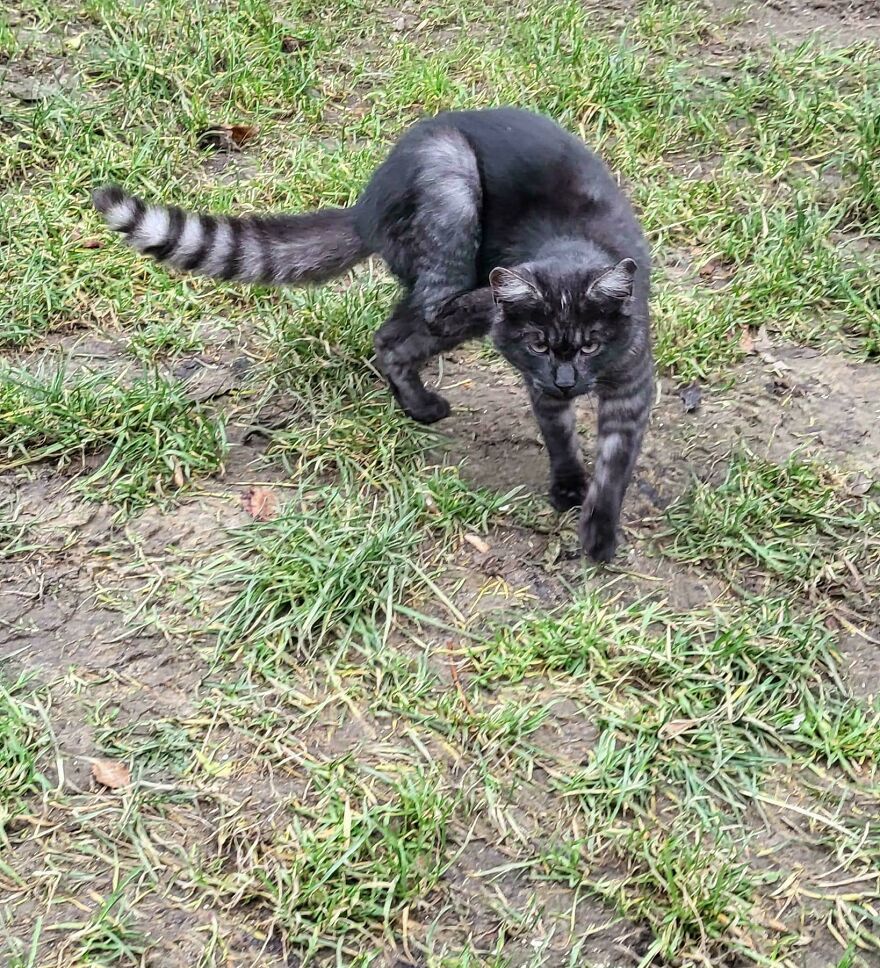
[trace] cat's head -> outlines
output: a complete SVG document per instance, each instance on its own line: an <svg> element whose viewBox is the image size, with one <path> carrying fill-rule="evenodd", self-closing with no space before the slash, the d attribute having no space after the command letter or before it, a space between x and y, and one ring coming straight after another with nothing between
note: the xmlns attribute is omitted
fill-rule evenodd
<svg viewBox="0 0 880 968"><path fill-rule="evenodd" d="M599 268L560 271L553 267L527 266L493 269L490 275L490 284L500 312L492 333L494 343L503 356L517 368L535 388L548 395L564 399L588 392L599 374L629 342L633 310L633 289L637 267L633 259L624 259L616 264Z"/></svg>

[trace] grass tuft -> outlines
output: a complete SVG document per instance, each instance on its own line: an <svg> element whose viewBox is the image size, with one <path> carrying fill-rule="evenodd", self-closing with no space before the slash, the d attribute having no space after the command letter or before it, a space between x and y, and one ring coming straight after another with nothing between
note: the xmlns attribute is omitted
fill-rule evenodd
<svg viewBox="0 0 880 968"><path fill-rule="evenodd" d="M29 692L26 679L20 678L7 685L0 676L0 842L8 842L7 828L11 820L25 808L26 798L38 792L47 784L38 768L38 759L45 746L44 728L30 708L27 700Z"/></svg>
<svg viewBox="0 0 880 968"><path fill-rule="evenodd" d="M704 565L728 575L751 567L756 573L826 592L844 592L855 582L855 590L862 595L880 583L880 508L874 500L845 497L842 491L846 483L827 469L794 456L779 465L747 452L733 456L720 483L698 482L667 514L672 528L663 547L664 553L679 561Z"/></svg>
<svg viewBox="0 0 880 968"><path fill-rule="evenodd" d="M98 455L99 465L76 485L87 496L116 503L126 510L136 510L155 498L167 497L195 479L219 471L226 448L222 417L187 399L180 386L155 376L140 378L126 387L103 373L71 375L63 366L39 374L7 366L0 377L0 435L4 449L0 466L13 467L50 459L65 467Z"/></svg>
<svg viewBox="0 0 880 968"><path fill-rule="evenodd" d="M268 910L272 924L283 927L288 944L299 944L307 956L323 948L333 948L338 939L357 935L389 925L407 903L434 887L446 867L446 829L455 801L442 787L437 776L417 768L362 772L343 762L316 769L308 799L275 812L272 826L260 835L241 826L241 819L234 814L220 819L216 834L216 859L206 858L195 875L202 884L226 903L257 903Z"/></svg>

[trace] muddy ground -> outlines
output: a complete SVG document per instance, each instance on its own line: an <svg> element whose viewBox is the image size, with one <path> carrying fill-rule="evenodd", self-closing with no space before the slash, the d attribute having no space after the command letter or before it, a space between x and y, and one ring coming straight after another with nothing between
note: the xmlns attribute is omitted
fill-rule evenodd
<svg viewBox="0 0 880 968"><path fill-rule="evenodd" d="M56 550L4 563L0 612L0 654L51 687L51 711L66 791L83 813L48 810L39 822L58 863L53 890L74 893L81 871L70 860L89 865L89 811L113 813L113 850L131 851L124 832L125 805L95 798L90 766L96 747L93 711L106 703L119 710L116 724L171 720L185 723L209 670L210 642L191 637L166 614L157 630L149 614L178 567L195 564L221 544L230 524L246 522L239 495L267 473L254 449L240 444L232 449L225 478L170 512L148 511L122 529L111 526L109 509L77 501L50 467L4 477L2 487L19 501L22 521L41 522ZM686 414L677 388L661 380L656 412L625 512L626 548L613 569L635 594L663 594L675 608L690 608L715 598L724 584L657 556L650 545L653 532L662 527L661 510L680 496L692 477L712 477L717 460L739 445L778 461L799 448L875 479L880 471L880 374L875 366L796 347L779 347L777 356L784 368L755 359L734 371L729 389L707 390L697 411ZM444 361L441 384L455 407L443 430L445 454L475 483L500 488L524 486L541 494L546 478L545 459L523 395L502 365L475 362L476 353L466 348ZM567 964L570 933L560 929L553 912L571 912L571 891L563 886L537 885L515 871L489 874L513 864L519 850L499 839L497 823L488 818L473 830L456 832L465 848L446 876L437 902L411 912L409 929L417 935L436 919L452 944L457 932L482 924L490 941L499 908L536 911L526 937L548 943L547 964ZM492 529L485 554L464 542L446 563L442 580L457 608L479 624L486 611L510 609L513 600L560 604L582 577L582 566L574 556L574 528L560 529L548 520L548 534L515 526ZM287 964L240 912L190 908L183 896L148 896L138 914L160 946L151 951L152 965L190 965L200 951L205 927L216 919L229 941L232 964ZM582 900L572 929L591 938L581 953L591 964L634 965L651 940L641 927L617 919L597 900ZM332 706L301 740L303 746L331 756L353 751L367 758L402 746L398 725L360 717L343 722ZM840 631L845 678L855 693L874 697L880 671L879 628L863 622L860 634ZM775 845L772 863L798 870L806 887L832 867L832 858L801 843L805 830L781 816L766 834ZM535 741L571 763L581 761L591 741L590 727L572 704L561 701ZM209 799L166 819L159 851L189 851L207 835L224 809ZM541 790L546 778L539 775L510 799L518 828L537 836L547 823ZM824 968L840 949L831 937L806 949L799 964ZM273 813L273 784L258 789L225 791ZM15 909L16 932L31 923L28 902ZM590 452L589 405L584 407L584 445ZM532 953L526 949L511 964L526 964ZM497 579L497 593L485 594L488 580ZM26 858L14 857L16 868L28 867ZM29 840L12 852L34 850ZM68 683L54 678L71 669ZM101 891L103 876L91 888Z"/></svg>
<svg viewBox="0 0 880 968"><path fill-rule="evenodd" d="M111 891L114 869L135 869L132 910L154 940L148 964L189 967L198 962L213 931L224 936L227 965L294 965L256 903L200 898L179 859L197 853L224 855L218 832L242 806L271 826L279 798L295 781L273 766L185 791L177 805L152 803L150 791L179 783L161 767L138 792L118 798L99 791L90 773L108 708L114 725L174 722L185 732L201 699L235 671L213 667L213 643L187 605L187 576L224 543L230 527L249 522L240 497L253 483L290 484L279 467L263 461L264 439L246 435L256 415L236 404L229 427L231 446L224 473L167 510L149 509L126 523L113 522L113 508L85 502L71 491L73 471L42 464L2 473L0 493L18 506L19 522L39 529L39 550L0 562L0 660L50 686L44 700L57 757L57 777L41 808L13 822L12 833L33 826L39 837L14 837L2 863L30 875L30 887L0 875L10 934L27 940L52 901L36 964L67 964L65 921L78 921L89 899ZM678 386L661 377L655 414L625 507L625 547L610 573L587 575L575 554L574 526L545 511L535 528L512 521L489 531L485 553L464 541L446 556L439 581L452 605L479 628L486 618L524 602L554 604L566 601L574 584L615 581L631 595L663 594L675 608L690 608L717 597L725 583L659 556L653 540L667 526L661 513L696 479L717 480L720 460L738 447L778 462L796 451L875 482L880 476L880 368L846 353L781 344L750 357L722 383L703 386L699 406L686 412ZM455 942L471 933L488 949L511 911L518 912L521 936L505 949L513 965L528 964L542 944L548 966L569 964L572 935L587 936L579 964L637 965L650 944L650 934L594 898L578 900L566 885L536 882L516 867L523 843L536 843L553 827L546 774L539 770L510 794L499 816L479 817L472 828L452 831L461 851L436 890L409 911L398 937L388 941L388 965L423 965L409 939ZM547 485L547 462L524 395L510 371L469 345L430 370L453 405L453 414L441 427L437 454L476 484L498 490L521 488L542 495ZM373 717L363 708L347 716L335 683L304 679L301 711L318 710L295 743L329 758L353 751L365 761L412 756L406 721ZM795 41L819 29L833 42L880 35L880 4L873 1L785 3L758 4L753 19L737 28L745 44L769 29ZM761 819L767 864L794 872L806 892L832 869L835 858L814 847L805 819L771 810ZM845 681L857 695L874 697L880 680L880 627L866 610L838 631ZM562 762L582 761L593 737L577 706L562 695L533 742L554 749ZM218 404L242 380L242 346L225 343L208 346L192 366ZM826 903L801 899L811 941L796 963L804 968L824 968L837 963L841 948L825 928ZM431 662L453 690L443 634L425 624L417 633L433 647ZM63 339L91 365L108 349L101 336L74 334ZM254 756L254 743L218 714L216 729L231 750ZM446 769L470 782L469 764L450 749L433 750ZM223 588L201 588L204 610L225 599ZM590 454L592 411L582 406L583 442ZM435 601L420 606L442 619Z"/></svg>

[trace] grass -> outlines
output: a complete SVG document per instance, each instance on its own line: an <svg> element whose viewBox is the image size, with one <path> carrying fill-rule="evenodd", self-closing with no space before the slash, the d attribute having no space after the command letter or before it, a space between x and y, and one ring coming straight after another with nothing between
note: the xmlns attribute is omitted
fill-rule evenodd
<svg viewBox="0 0 880 968"><path fill-rule="evenodd" d="M322 487L307 484L287 502L273 521L252 524L238 533L236 553L207 570L205 580L236 591L219 616L218 647L233 663L243 659L255 668L272 667L294 655L309 655L329 642L384 641L394 621L395 607L416 588L432 584L428 574L432 569L427 543L430 537L442 541L463 528L483 528L490 516L506 507L508 498L468 488L453 469L435 469L420 486L404 491L391 488L373 495L345 481Z"/></svg>
<svg viewBox="0 0 880 968"><path fill-rule="evenodd" d="M335 944L363 931L366 924L386 925L409 901L434 887L446 865L444 858L446 827L455 801L443 793L437 778L416 768L389 774L373 770L364 777L344 762L315 771L309 801L282 806L275 828L267 831L263 845L254 845L250 831L241 829L237 817L222 818L216 833L218 859L201 866L194 876L211 894L227 902L259 904L267 909L272 922L284 927L289 943L300 944L307 957L323 947L343 951Z"/></svg>
<svg viewBox="0 0 880 968"><path fill-rule="evenodd" d="M27 798L40 791L46 782L38 767L38 759L45 746L45 736L32 704L35 695L24 677L11 682L5 674L0 680L0 841L8 843L8 826L18 813L25 809ZM0 864L0 875L7 872Z"/></svg>
<svg viewBox="0 0 880 968"><path fill-rule="evenodd" d="M813 772L821 778L834 765L856 780L877 764L878 716L876 707L841 695L832 684L838 679L832 637L819 619L801 619L781 599L746 608L675 614L657 603L638 603L623 609L598 593L566 607L560 614L537 613L471 651L479 683L489 685L505 677L576 679L584 713L599 731L583 768L554 763L562 796L577 804L583 835L560 843L544 857L549 876L561 878L614 903L623 914L648 920L655 934L650 954L672 959L695 949L709 959L740 950L757 958L766 945L755 917L765 882L784 875L751 867L748 830L729 821L721 827L719 817L745 816L776 773ZM626 873L607 873L608 857L619 857ZM553 764L552 750L540 752Z"/></svg>
<svg viewBox="0 0 880 968"><path fill-rule="evenodd" d="M124 509L133 510L155 499L169 496L200 476L218 471L225 451L222 418L187 400L181 386L156 376L143 377L126 386L103 372L70 374L64 365L36 371L6 366L0 386L0 436L5 447L1 465L10 468L51 459L64 468L95 453L104 459L77 485L86 495L119 503Z"/></svg>
<svg viewBox="0 0 880 968"><path fill-rule="evenodd" d="M139 964L178 956L202 967L236 963L375 966L388 960L440 968L616 964L789 968L810 955L849 968L873 965L880 950L879 710L874 694L879 520L875 494L833 467L833 440L817 458L770 462L744 450L721 456L699 412L683 430L717 456L703 466L664 424L645 459L645 484L680 460L698 475L638 552L607 573L567 559L573 518L558 520L524 491L474 487L468 467L438 466L443 437L400 416L371 363L373 336L397 292L377 263L315 291L274 291L175 277L110 238L86 201L93 184L113 179L145 195L216 211L297 210L351 203L402 128L426 111L512 102L550 113L600 151L633 196L655 251L654 340L663 377L725 386L733 402L744 331L846 354L862 380L880 347L877 168L879 60L875 43L772 42L704 4L642 0L629 11L525 0L514 9L459 0L424 5L202 0L35 0L0 14L1 186L0 368L0 653L40 675L0 686L0 918L4 964ZM194 359L209 366L247 362L234 393L199 403L172 374ZM226 156L201 147L199 133L218 122L260 127L244 151ZM124 761L133 782L111 791L89 775L95 756ZM249 519L240 498L252 486L269 490L277 505L264 522ZM482 462L476 411L451 431ZM463 350L467 365L495 380L493 352ZM36 101L13 93L22 77L45 82ZM507 459L533 464L525 429ZM61 768L56 789L43 776L50 744Z"/></svg>
<svg viewBox="0 0 880 968"><path fill-rule="evenodd" d="M751 568L754 573L834 595L853 591L864 600L878 583L880 509L874 499L845 497L845 481L823 466L808 462L795 455L783 464L775 464L748 452L733 456L720 483L696 482L690 492L667 513L672 529L664 552L679 561L709 565L727 575Z"/></svg>

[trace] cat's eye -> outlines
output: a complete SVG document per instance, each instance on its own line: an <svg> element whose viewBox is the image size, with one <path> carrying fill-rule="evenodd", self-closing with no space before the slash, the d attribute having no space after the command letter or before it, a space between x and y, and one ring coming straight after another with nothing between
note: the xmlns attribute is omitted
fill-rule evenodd
<svg viewBox="0 0 880 968"><path fill-rule="evenodd" d="M585 355L593 355L599 350L600 346L598 341L593 340L585 344L581 347L580 352Z"/></svg>
<svg viewBox="0 0 880 968"><path fill-rule="evenodd" d="M548 352L549 346L545 341L538 339L540 340L531 341L528 345L530 350L539 354L544 354Z"/></svg>

